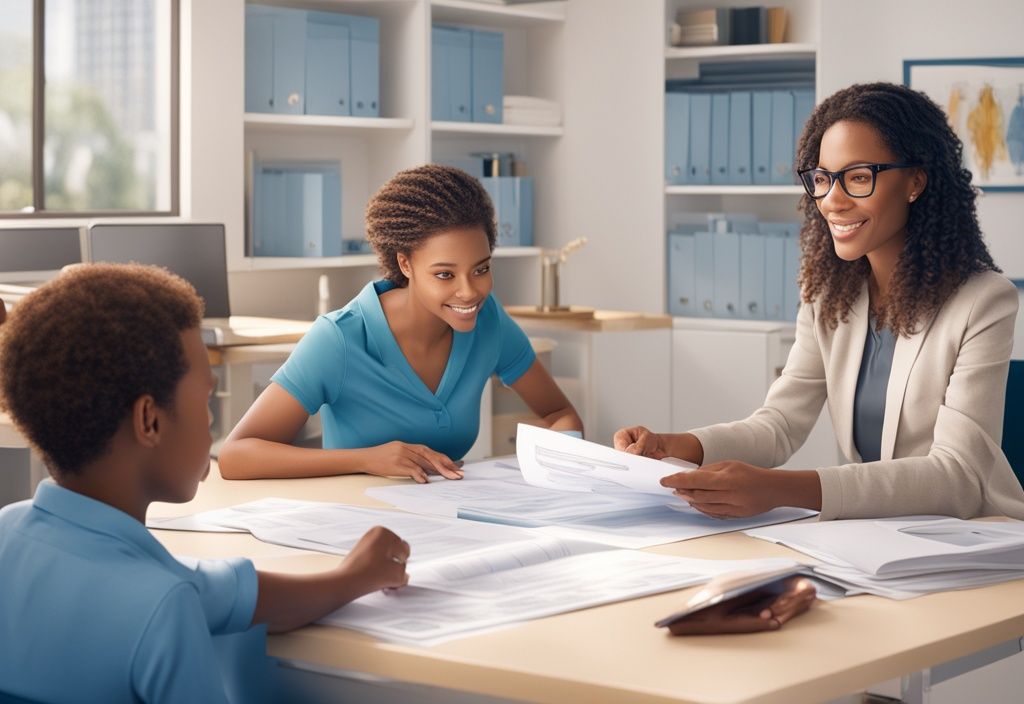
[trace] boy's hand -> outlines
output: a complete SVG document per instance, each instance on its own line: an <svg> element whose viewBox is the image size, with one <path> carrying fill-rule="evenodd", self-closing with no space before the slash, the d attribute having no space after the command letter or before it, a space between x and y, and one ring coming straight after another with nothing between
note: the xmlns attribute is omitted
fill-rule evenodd
<svg viewBox="0 0 1024 704"><path fill-rule="evenodd" d="M397 440L381 445L363 449L364 465L363 472L381 476L407 476L419 483L427 483L427 474L438 474L448 479L461 479L463 475L457 464L444 454L433 450L425 445L409 444Z"/></svg>
<svg viewBox="0 0 1024 704"><path fill-rule="evenodd" d="M405 567L411 553L409 544L387 528L376 526L366 533L344 559L340 569L345 575L356 595L352 598L382 589L402 587L409 582Z"/></svg>

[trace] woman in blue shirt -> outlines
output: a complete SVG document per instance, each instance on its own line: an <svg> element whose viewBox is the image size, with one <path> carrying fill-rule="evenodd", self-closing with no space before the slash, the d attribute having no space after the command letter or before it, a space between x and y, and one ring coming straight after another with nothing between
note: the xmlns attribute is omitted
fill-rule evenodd
<svg viewBox="0 0 1024 704"><path fill-rule="evenodd" d="M370 283L343 308L319 318L225 442L218 459L223 477L234 479L319 476L362 472L391 476L408 476L423 483L431 472L453 480L462 477L456 461L470 449L477 436L481 395L489 377L496 372L552 430L583 430L576 411L535 356L527 338L492 295L491 256L496 236L493 206L478 180L458 169L428 165L399 173L372 198L366 210L367 238L376 250L386 279ZM322 413L323 450L289 445L311 414Z"/></svg>

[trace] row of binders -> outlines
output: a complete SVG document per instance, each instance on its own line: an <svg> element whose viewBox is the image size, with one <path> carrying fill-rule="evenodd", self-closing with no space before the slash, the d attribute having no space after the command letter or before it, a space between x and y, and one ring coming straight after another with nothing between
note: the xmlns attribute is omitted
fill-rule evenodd
<svg viewBox="0 0 1024 704"><path fill-rule="evenodd" d="M669 185L791 185L797 182L793 168L796 144L814 105L814 90L800 89L766 91L666 92L665 112L666 130L665 178Z"/></svg>
<svg viewBox="0 0 1024 704"><path fill-rule="evenodd" d="M799 242L800 223L759 222L752 216L720 216L710 215L706 227L684 227L668 233L668 311L672 316L759 320L795 320L800 300L798 282L800 253Z"/></svg>
<svg viewBox="0 0 1024 704"><path fill-rule="evenodd" d="M341 164L336 161L297 161L256 161L253 166L252 237L249 250L252 256L303 257L340 256L343 251L341 217Z"/></svg>
<svg viewBox="0 0 1024 704"><path fill-rule="evenodd" d="M380 20L372 17L246 4L245 31L245 112L374 117L380 116Z"/></svg>
<svg viewBox="0 0 1024 704"><path fill-rule="evenodd" d="M431 120L440 121L502 123L503 114L504 35L498 32L434 25L432 29L431 86Z"/></svg>

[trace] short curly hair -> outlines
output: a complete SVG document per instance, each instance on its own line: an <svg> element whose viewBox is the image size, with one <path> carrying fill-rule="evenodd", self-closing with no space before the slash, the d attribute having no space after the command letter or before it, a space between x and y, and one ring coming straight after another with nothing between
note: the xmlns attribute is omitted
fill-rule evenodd
<svg viewBox="0 0 1024 704"><path fill-rule="evenodd" d="M189 369L180 333L199 326L204 305L189 282L161 268L138 265L89 264L70 269L18 302L0 331L0 408L7 409L19 429L41 453L50 471L57 475L74 475L107 452L116 432L138 398L149 393L161 408L172 408L176 386Z"/></svg>
<svg viewBox="0 0 1024 704"><path fill-rule="evenodd" d="M439 165L426 165L400 172L389 181L373 196L366 208L367 239L377 252L383 276L400 288L406 286L409 280L400 270L397 259L398 252L408 255L430 236L452 229L479 227L485 231L492 252L496 242L495 212L492 202L480 181L461 169Z"/></svg>
<svg viewBox="0 0 1024 704"><path fill-rule="evenodd" d="M950 126L942 109L924 94L894 83L855 84L828 97L814 110L799 140L795 162L796 171L818 167L820 144L826 129L843 120L865 123L874 129L900 162L916 164L927 174L927 186L909 208L906 244L898 260L883 308L879 311L878 324L887 326L899 335L909 336L923 320L939 309L952 293L974 273L989 270L999 272L984 242L976 216L975 191L971 184L971 172L962 166L963 145ZM805 218L801 233L802 262L799 279L805 303L819 298L821 315L832 328L845 321L871 271L866 256L850 263L837 256L829 229L814 200L805 194L800 202Z"/></svg>

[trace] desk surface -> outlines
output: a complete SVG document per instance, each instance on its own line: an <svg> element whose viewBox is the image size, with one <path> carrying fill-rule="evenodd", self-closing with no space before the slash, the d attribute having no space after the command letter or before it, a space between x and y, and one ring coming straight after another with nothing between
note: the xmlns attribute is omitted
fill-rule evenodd
<svg viewBox="0 0 1024 704"><path fill-rule="evenodd" d="M406 681L464 690L487 695L543 702L769 702L821 701L989 647L1024 634L1024 580L974 590L936 594L904 602L865 596L819 604L778 632L749 635L672 638L652 623L680 606L689 592L674 592L547 618L499 631L429 647L395 645L343 629L313 626L269 638L268 649L276 657ZM386 506L363 495L366 487L390 484L391 480L362 475L298 480L222 481L215 466L193 501L183 505L155 504L150 511L153 516L181 515L271 496ZM296 572L319 570L334 564L338 558L260 543L247 535L154 532L171 551L201 557L246 555L261 569ZM738 534L725 534L651 549L656 552L715 559L796 556L791 550Z"/></svg>

